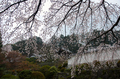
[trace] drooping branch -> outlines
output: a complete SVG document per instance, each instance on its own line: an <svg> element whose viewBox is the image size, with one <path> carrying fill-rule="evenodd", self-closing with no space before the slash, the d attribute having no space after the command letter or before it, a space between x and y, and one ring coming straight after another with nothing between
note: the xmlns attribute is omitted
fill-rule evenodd
<svg viewBox="0 0 120 79"><path fill-rule="evenodd" d="M41 4L41 0L39 0L39 2L36 10L33 14L29 16L25 23L26 23L26 27L28 22L29 23L32 22L31 26L28 31L30 31L33 25L35 18L35 17L39 10ZM30 21L30 19L31 19L31 20Z"/></svg>
<svg viewBox="0 0 120 79"><path fill-rule="evenodd" d="M116 22L111 28L100 35L92 39L86 43L86 44L80 53L82 52L83 53L85 49L90 43L91 42L103 36L104 35L105 35L111 31L112 32L113 32L113 29L117 26L120 21L120 16L119 16ZM112 33L114 37L117 39L117 37L113 34L115 33Z"/></svg>
<svg viewBox="0 0 120 79"><path fill-rule="evenodd" d="M102 27L103 25L104 29L106 25L107 27L107 23L109 26L113 26L112 28L107 28L110 30L105 31L105 33L101 34L100 37L104 35L111 31L112 33L112 30L109 29L114 29L113 28L114 26L114 22L112 18L111 20L111 15L108 13L111 13L111 11L115 11L116 12L111 14L113 14L116 19L117 17L118 14L120 14L116 11L115 10L117 9L115 9L109 4L104 0L100 0L102 1L98 4L94 3L90 0L84 0L86 1L80 0L78 2L76 1L72 3L72 1L70 5L69 4L65 4L63 0L63 2L58 0L59 1L55 1L56 4L59 3L63 4L61 6L57 6L60 8L56 9L51 9L53 10L57 10L57 12L55 12L55 15L53 12L52 18L49 19L49 20L53 18L53 17L56 18L58 17L56 15L60 10L64 9L62 10L68 10L66 11L65 11L65 15L62 15L62 19L58 20L60 19L57 19L58 22L55 23L54 26L51 27L57 26L57 31L56 29L55 33L60 29L60 25L64 24L65 26L64 22L67 23L67 21L70 25L70 21L74 21L74 25L75 23L74 28L76 28L78 30L81 28L79 27L83 28L84 31L84 27L88 27L86 25L92 24L91 25L91 29L92 27L100 27L98 26L97 26L97 24L100 24L100 20L98 19L101 19L101 23L103 23ZM95 40L99 38L99 37L97 37L92 40ZM71 18L73 19L68 20L66 19ZM99 17L96 16L99 14ZM62 7L66 7L65 9ZM108 11L109 6L110 8ZM115 37L114 33L113 36ZM99 13L98 11L99 9ZM99 22L97 23L95 22ZM54 19L53 20L54 22ZM72 23L71 24L72 26ZM96 23L96 25L96 26L95 25Z"/></svg>
<svg viewBox="0 0 120 79"><path fill-rule="evenodd" d="M22 7L22 9L24 8L22 6L24 6L24 4L21 3L28 1L28 0L21 0L10 5L2 11L0 12L0 14L4 14L5 12L6 11L9 10L12 7L15 8L9 13L12 14L14 12L14 16L13 16L15 19L16 17L14 17L14 16L20 16L18 17L19 18L23 17L23 22L19 24L18 24L18 26L16 26L16 28L11 32L11 34L8 36L8 38L11 37L11 35L13 35L15 33L15 31L17 31L19 27L20 28L21 26L23 26L24 23L26 25L26 30L27 30L27 32L30 32L31 29L31 30L36 19L35 18L40 8L42 3L42 1L41 0L38 0L38 2L37 1L34 1L37 5L35 6L35 9L32 10L33 11L32 14L30 14L30 15L28 14L30 16L26 17L27 13L25 13L25 16L24 13L23 13L24 11L26 11L27 8L29 9L29 8L32 8L33 6L32 7L30 5L27 5L27 7L24 7L25 8L25 10L22 10L23 12L19 11L19 9L21 9L21 7ZM16 15L14 11L16 10L18 10L18 12L21 12L23 15ZM30 24L29 28L27 28L28 24ZM31 13L31 10L28 10ZM26 19L25 21L24 19ZM10 16L11 17L11 15ZM26 4L25 5L26 5ZM16 6L15 5L16 5ZM35 10L35 11L34 11ZM16 12L17 13L17 12ZM18 19L19 20L19 19Z"/></svg>
<svg viewBox="0 0 120 79"><path fill-rule="evenodd" d="M35 19L36 14L38 13L41 4L41 0L39 0L39 2L36 11L32 15L29 16L28 19L26 20L26 23L28 23L32 21ZM32 18L32 19L31 18ZM31 20L30 20L31 19Z"/></svg>
<svg viewBox="0 0 120 79"><path fill-rule="evenodd" d="M23 1L19 1L8 6L7 8L0 12L1 15L3 13L11 7L18 4L18 5L23 2L28 1L26 0L21 0Z"/></svg>

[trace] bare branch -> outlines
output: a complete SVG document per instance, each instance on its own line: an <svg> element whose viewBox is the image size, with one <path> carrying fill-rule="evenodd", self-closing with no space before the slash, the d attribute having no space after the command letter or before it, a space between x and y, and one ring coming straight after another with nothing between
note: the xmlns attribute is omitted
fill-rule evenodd
<svg viewBox="0 0 120 79"><path fill-rule="evenodd" d="M28 0L21 0L23 1L19 1L17 2L12 4L2 11L0 13L1 14L7 10L11 7L17 4L19 5L21 3L26 1Z"/></svg>
<svg viewBox="0 0 120 79"><path fill-rule="evenodd" d="M115 26L117 26L120 20L120 16L118 18L115 24L110 29L104 32L105 32L98 36L92 39L89 42L88 41L80 53L85 51L84 51L88 44L89 45L89 43L101 37L101 36L105 35L111 31L113 32L113 30L115 28ZM114 36L114 33L113 36ZM116 39L118 39L116 38ZM116 37L116 36L115 36Z"/></svg>

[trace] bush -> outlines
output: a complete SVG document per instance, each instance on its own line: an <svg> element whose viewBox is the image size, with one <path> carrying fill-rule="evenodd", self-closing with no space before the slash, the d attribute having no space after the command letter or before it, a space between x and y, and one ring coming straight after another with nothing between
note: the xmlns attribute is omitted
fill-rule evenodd
<svg viewBox="0 0 120 79"><path fill-rule="evenodd" d="M61 65L60 66L59 64L58 69L60 72L64 72L64 71L66 68Z"/></svg>
<svg viewBox="0 0 120 79"><path fill-rule="evenodd" d="M116 68L112 68L104 69L102 71L102 75L100 77L104 79L120 79L120 75L119 72L120 74L120 69L115 67Z"/></svg>
<svg viewBox="0 0 120 79"><path fill-rule="evenodd" d="M95 60L94 62L93 60L94 67L99 68L100 68L101 65L99 61Z"/></svg>
<svg viewBox="0 0 120 79"><path fill-rule="evenodd" d="M41 71L46 77L48 72L48 71L50 67L49 65L44 65L46 66L42 66L40 69L40 73Z"/></svg>
<svg viewBox="0 0 120 79"><path fill-rule="evenodd" d="M33 57L29 58L26 58L27 61L31 62L36 63L37 58Z"/></svg>
<svg viewBox="0 0 120 79"><path fill-rule="evenodd" d="M45 75L44 77L43 73L37 71L33 71L31 75L31 79L45 79Z"/></svg>
<svg viewBox="0 0 120 79"><path fill-rule="evenodd" d="M0 78L3 79L19 79L18 76L16 76L9 74L5 74L7 75L4 75Z"/></svg>
<svg viewBox="0 0 120 79"><path fill-rule="evenodd" d="M56 67L55 66L51 66L53 67L50 67L47 74L47 78L45 79L53 79L57 73L58 72Z"/></svg>
<svg viewBox="0 0 120 79"><path fill-rule="evenodd" d="M50 67L49 71L53 73L57 73L57 68L55 66L51 66L53 67Z"/></svg>
<svg viewBox="0 0 120 79"><path fill-rule="evenodd" d="M19 73L19 78L22 79L31 79L31 74L33 73L29 70L24 70Z"/></svg>
<svg viewBox="0 0 120 79"><path fill-rule="evenodd" d="M85 63L84 63L80 65L80 69L82 69L86 70L90 69L90 68L89 64Z"/></svg>
<svg viewBox="0 0 120 79"><path fill-rule="evenodd" d="M80 74L82 70L91 70L91 66L87 63L82 63L84 64L76 65L76 70L75 71L76 75L79 75Z"/></svg>
<svg viewBox="0 0 120 79"><path fill-rule="evenodd" d="M93 72L86 70L82 70L80 74L75 76L75 79L92 79L91 73Z"/></svg>
<svg viewBox="0 0 120 79"><path fill-rule="evenodd" d="M117 63L117 67L120 67L120 59Z"/></svg>
<svg viewBox="0 0 120 79"><path fill-rule="evenodd" d="M114 65L112 61L107 61L106 64L106 66L110 68L111 67Z"/></svg>
<svg viewBox="0 0 120 79"><path fill-rule="evenodd" d="M65 67L63 67L59 70L62 72L66 71L65 70Z"/></svg>
<svg viewBox="0 0 120 79"><path fill-rule="evenodd" d="M68 66L68 62L66 62L68 61L64 62L62 67L67 67Z"/></svg>
<svg viewBox="0 0 120 79"><path fill-rule="evenodd" d="M71 75L69 75L68 74L67 79L71 79Z"/></svg>
<svg viewBox="0 0 120 79"><path fill-rule="evenodd" d="M0 70L0 76L1 78L4 74L5 69L1 67Z"/></svg>
<svg viewBox="0 0 120 79"><path fill-rule="evenodd" d="M62 65L60 65L59 64L58 69L61 69L62 67Z"/></svg>
<svg viewBox="0 0 120 79"><path fill-rule="evenodd" d="M61 78L58 79L65 79L61 77Z"/></svg>
<svg viewBox="0 0 120 79"><path fill-rule="evenodd" d="M58 66L58 70L62 72L64 72L64 71L68 65L68 62L67 61L65 62L61 65Z"/></svg>

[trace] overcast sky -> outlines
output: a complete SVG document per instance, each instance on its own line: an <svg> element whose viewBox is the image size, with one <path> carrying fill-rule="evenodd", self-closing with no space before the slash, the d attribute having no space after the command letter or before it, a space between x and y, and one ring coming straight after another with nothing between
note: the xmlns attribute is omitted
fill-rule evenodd
<svg viewBox="0 0 120 79"><path fill-rule="evenodd" d="M104 0L106 1L113 4L117 4L120 5L120 0ZM95 2L100 2L102 0L91 0Z"/></svg>

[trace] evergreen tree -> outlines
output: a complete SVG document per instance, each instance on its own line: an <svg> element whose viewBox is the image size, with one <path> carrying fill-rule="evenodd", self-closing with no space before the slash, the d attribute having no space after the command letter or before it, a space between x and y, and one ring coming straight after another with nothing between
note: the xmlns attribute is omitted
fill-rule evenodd
<svg viewBox="0 0 120 79"><path fill-rule="evenodd" d="M3 47L2 42L2 35L0 30L0 53L2 50L2 45Z"/></svg>

